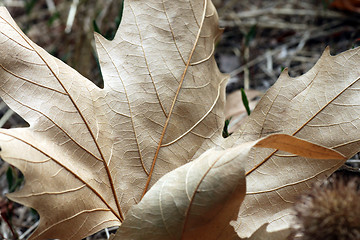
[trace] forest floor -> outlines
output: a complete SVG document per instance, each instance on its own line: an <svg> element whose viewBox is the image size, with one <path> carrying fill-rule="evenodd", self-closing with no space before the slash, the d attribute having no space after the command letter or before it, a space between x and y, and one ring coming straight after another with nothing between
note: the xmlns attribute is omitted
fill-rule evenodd
<svg viewBox="0 0 360 240"><path fill-rule="evenodd" d="M214 0L220 19L220 26L225 29L223 34L217 45L215 56L221 71L229 74L230 78L227 88L227 94L242 88L264 91L274 84L283 69L288 67L290 76L295 77L307 72L317 61L326 47L330 47L331 54L336 54L360 45L360 6L354 6L345 10L339 6L335 7L325 0L279 0L275 1L265 0ZM109 39L113 37L121 16L121 0L94 0L76 1L54 0L0 0L0 5L5 5L23 31L36 43L77 70L86 77L92 80L100 86L102 82L94 49L93 36L94 27ZM0 239L22 239L26 239L38 224L39 219L36 212L6 199L5 194L19 188L23 182L21 173L0 159L0 208L1 212L0 225ZM2 102L0 102L0 127L9 128L26 126L25 122ZM86 239L107 239L108 231L102 231ZM357 155L348 162L357 169L360 165ZM76 7L76 13L73 19L69 18L69 12ZM14 233L17 237L13 238Z"/></svg>

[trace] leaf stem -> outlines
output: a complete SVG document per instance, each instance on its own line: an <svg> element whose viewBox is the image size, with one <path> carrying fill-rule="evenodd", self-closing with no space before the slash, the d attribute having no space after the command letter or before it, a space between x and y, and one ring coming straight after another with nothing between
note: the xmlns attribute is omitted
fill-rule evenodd
<svg viewBox="0 0 360 240"><path fill-rule="evenodd" d="M250 115L251 111L249 106L249 102L246 94L244 89L243 88L239 89L241 90L241 92L243 104L246 110L248 115Z"/></svg>

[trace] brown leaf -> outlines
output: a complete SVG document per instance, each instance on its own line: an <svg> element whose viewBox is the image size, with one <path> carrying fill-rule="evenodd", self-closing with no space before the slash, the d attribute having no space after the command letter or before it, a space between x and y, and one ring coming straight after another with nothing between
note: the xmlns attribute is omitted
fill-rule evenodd
<svg viewBox="0 0 360 240"><path fill-rule="evenodd" d="M331 57L328 48L313 68L305 74L296 78L290 78L285 69L276 83L263 97L255 109L239 131L227 138L223 146L229 147L266 136L272 133L281 133L291 135L336 150L348 158L354 155L360 148L359 134L360 124L359 116L360 112L360 96L358 91L360 87L360 47ZM247 176L247 195L241 207L237 221L232 223L240 237L248 237L264 223L269 223L268 232L287 228L292 220L291 206L298 196L309 189L312 183L328 176L343 164L345 160L315 160L268 149L255 149L251 152L245 168Z"/></svg>
<svg viewBox="0 0 360 240"><path fill-rule="evenodd" d="M189 161L220 141L224 119L223 114L226 76L220 73L213 58L214 44L220 33L217 14L210 1L173 1L161 2L153 1L125 1L123 18L115 39L111 42L96 33L95 38L104 80L104 89L99 88L59 60L51 56L26 37L16 25L5 8L0 8L0 95L7 104L30 124L29 128L5 130L0 130L1 157L20 169L25 176L26 184L22 190L8 196L13 200L34 208L39 212L41 219L39 226L30 239L64 238L79 239L110 226L119 225L131 205L138 202L150 186L165 173Z"/></svg>
<svg viewBox="0 0 360 240"><path fill-rule="evenodd" d="M349 157L359 150L360 144L358 137L360 107L359 103L360 53L359 47L331 58L328 49L313 69L304 75L295 79L289 78L285 70L271 90L266 94L238 133L221 142L221 133L224 120L223 113L225 76L219 73L213 57L214 42L221 32L218 27L216 11L209 0L170 1L164 2L150 0L146 1L125 1L125 9L120 29L113 41L107 41L99 35L95 36L104 78L104 89L100 89L59 60L51 56L28 39L19 29L4 8L0 8L0 94L4 101L30 124L29 128L5 130L0 130L1 157L21 169L26 179L25 188L9 197L38 210L41 217L40 224L31 239L61 238L66 239L79 239L106 227L120 224L129 208L140 200L149 187L165 173L196 158L207 149L217 146L228 148L250 141L254 141L273 133L286 133L334 149ZM297 196L308 189L313 181L324 178L343 164L344 160L315 160L266 149L252 150L245 166L248 187L247 195L241 208L237 222L233 224L240 235L247 237L265 223L271 222L267 230L271 231L287 227L291 218L289 209Z"/></svg>
<svg viewBox="0 0 360 240"><path fill-rule="evenodd" d="M312 158L317 159L339 159L346 160L346 158L340 153L336 151L311 143L307 141L295 138L289 135L283 134L278 134L274 135L271 135L260 141L254 147L258 147L280 149L284 151L290 152L299 156Z"/></svg>

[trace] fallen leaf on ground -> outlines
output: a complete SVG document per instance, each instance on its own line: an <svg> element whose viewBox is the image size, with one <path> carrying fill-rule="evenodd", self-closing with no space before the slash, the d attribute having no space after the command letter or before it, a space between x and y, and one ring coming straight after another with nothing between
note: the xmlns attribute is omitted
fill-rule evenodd
<svg viewBox="0 0 360 240"><path fill-rule="evenodd" d="M29 40L21 31L4 8L0 8L0 95L5 102L29 123L30 127L20 129L0 130L1 157L20 169L25 174L26 184L22 190L10 195L11 199L36 209L40 214L40 225L30 239L64 238L80 239L106 227L120 225L130 207L139 202L148 189L164 174L198 157L206 150L217 146L224 149L259 139L273 133L286 133L338 151L348 158L360 150L358 135L360 109L359 80L360 47L335 56L330 56L328 49L316 65L308 73L296 78L290 78L285 70L278 81L266 94L238 131L224 141L221 136L224 122L224 108L226 76L219 72L213 57L214 43L220 34L217 13L209 0L177 1L125 1L124 14L120 27L113 41L108 41L96 33L95 38L104 80L104 89L99 88L59 60L53 57ZM247 176L247 195L241 207L237 221L232 223L240 237L249 237L265 223L270 223L267 230L272 231L287 228L291 220L290 209L297 196L308 190L313 182L325 178L343 164L344 160L316 160L267 149L252 150L244 168Z"/></svg>
<svg viewBox="0 0 360 240"><path fill-rule="evenodd" d="M23 34L4 7L0 8L0 95L7 104L30 124L28 128L0 130L1 157L21 170L27 182L21 191L8 195L11 199L36 209L40 215L40 224L30 239L62 238L81 239L106 227L120 225L130 206L140 201L144 193L164 174L186 163L220 141L224 121L223 112L227 76L220 73L213 56L215 43L221 32L218 26L218 16L211 1L166 1L125 1L122 22L113 41L109 41L95 33L95 39L105 87L100 89L73 69L44 51Z"/></svg>

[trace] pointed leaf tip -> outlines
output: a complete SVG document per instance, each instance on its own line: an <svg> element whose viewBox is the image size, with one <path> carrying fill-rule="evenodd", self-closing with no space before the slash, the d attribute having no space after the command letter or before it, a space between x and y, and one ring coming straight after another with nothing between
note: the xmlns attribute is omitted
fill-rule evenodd
<svg viewBox="0 0 360 240"><path fill-rule="evenodd" d="M332 149L328 148L306 141L293 136L288 135L284 134L275 134L267 137L261 140L255 144L255 147L272 148L284 151L298 155L303 157L307 157L317 159L333 159L346 160L346 157L340 153Z"/></svg>

